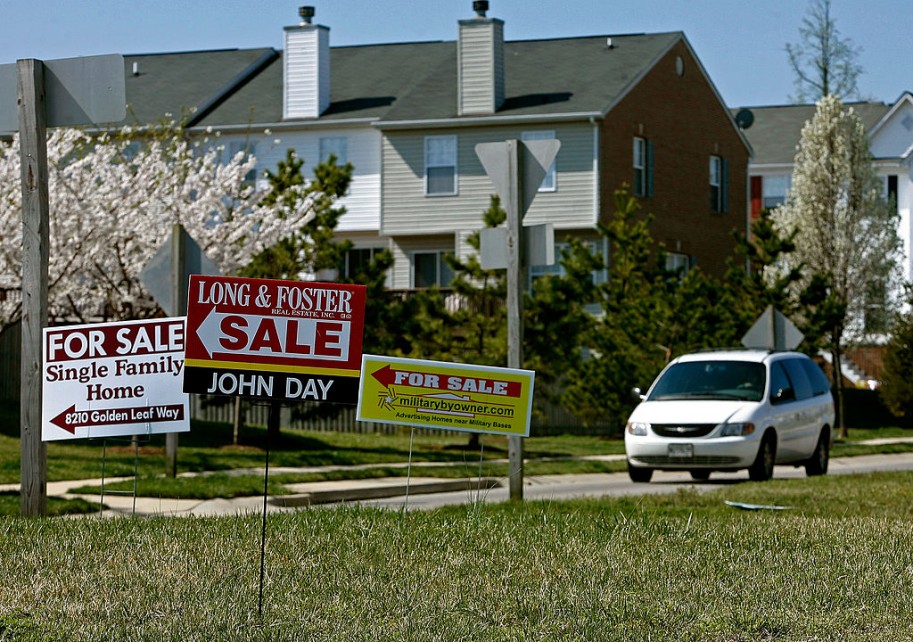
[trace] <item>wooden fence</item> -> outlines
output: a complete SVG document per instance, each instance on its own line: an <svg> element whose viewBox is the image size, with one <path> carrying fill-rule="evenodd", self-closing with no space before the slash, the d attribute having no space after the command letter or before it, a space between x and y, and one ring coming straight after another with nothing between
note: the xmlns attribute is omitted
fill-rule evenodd
<svg viewBox="0 0 913 642"><path fill-rule="evenodd" d="M280 425L291 429L324 432L340 432L370 434L396 434L409 429L397 425L356 421L356 406L335 405L326 412L320 412L319 407L311 402L283 407ZM574 416L561 408L550 407L533 420L531 427L531 436L541 436L567 434L607 436L617 436L621 434L618 425L607 422L596 425L582 423ZM191 395L191 417L200 420L233 424L235 415L234 398ZM268 404L244 401L244 422L248 425L267 425ZM435 429L417 429L417 434L440 434L442 431ZM457 434L457 431L443 431L449 434Z"/></svg>

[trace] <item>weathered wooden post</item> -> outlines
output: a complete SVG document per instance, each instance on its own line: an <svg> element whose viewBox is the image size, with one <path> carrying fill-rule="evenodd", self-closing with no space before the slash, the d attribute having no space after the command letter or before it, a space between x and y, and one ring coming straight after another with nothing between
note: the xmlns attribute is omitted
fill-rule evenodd
<svg viewBox="0 0 913 642"><path fill-rule="evenodd" d="M522 367L522 303L526 269L523 218L560 147L560 140L519 141L508 140L495 143L481 143L476 146L476 152L485 170L502 199L507 213L506 246L507 291L508 367L518 369ZM511 499L523 500L523 436L508 436L509 486Z"/></svg>
<svg viewBox="0 0 913 642"><path fill-rule="evenodd" d="M28 516L45 515L47 506L47 455L41 432L42 392L42 332L48 321L49 200L44 80L44 65L40 60L29 59L17 61L23 228L22 324L21 393L20 436L21 440L20 497L21 514Z"/></svg>

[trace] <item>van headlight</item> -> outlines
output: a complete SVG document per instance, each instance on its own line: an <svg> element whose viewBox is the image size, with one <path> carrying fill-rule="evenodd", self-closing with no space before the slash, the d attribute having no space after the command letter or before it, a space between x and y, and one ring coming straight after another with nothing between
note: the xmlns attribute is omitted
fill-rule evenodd
<svg viewBox="0 0 913 642"><path fill-rule="evenodd" d="M721 432L721 436L746 436L752 434L755 430L754 424L750 422L737 422L735 423L727 423L722 425L723 427Z"/></svg>
<svg viewBox="0 0 913 642"><path fill-rule="evenodd" d="M626 429L629 434L636 436L646 436L648 431L650 427L650 424L646 422L627 422Z"/></svg>

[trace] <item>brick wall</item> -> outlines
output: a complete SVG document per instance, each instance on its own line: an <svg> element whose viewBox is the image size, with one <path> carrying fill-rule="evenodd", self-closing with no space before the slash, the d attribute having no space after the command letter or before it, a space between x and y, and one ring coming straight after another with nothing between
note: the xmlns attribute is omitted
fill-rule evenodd
<svg viewBox="0 0 913 642"><path fill-rule="evenodd" d="M603 222L609 220L614 210L613 192L624 183L633 184L632 143L634 136L652 141L654 157L654 196L641 198L642 212L654 214L653 237L670 251L692 255L705 272L718 276L722 274L734 248L733 229L745 232L748 200L747 189L748 152L724 105L719 100L687 47L680 41L607 116L601 133L603 174L600 184ZM729 207L727 213L713 213L710 206L709 159L712 154L729 160ZM683 75L678 75L676 60L679 56L683 62Z"/></svg>

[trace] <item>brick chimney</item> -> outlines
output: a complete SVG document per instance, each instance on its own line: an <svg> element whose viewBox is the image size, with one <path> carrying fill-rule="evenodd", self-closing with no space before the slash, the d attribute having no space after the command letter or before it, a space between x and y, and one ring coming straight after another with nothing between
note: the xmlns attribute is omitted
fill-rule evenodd
<svg viewBox="0 0 913 642"><path fill-rule="evenodd" d="M300 25L285 27L285 44L283 60L284 87L283 94L283 119L297 119L318 118L330 105L330 60L329 27L311 24L314 14L314 7L304 6L299 9Z"/></svg>
<svg viewBox="0 0 913 642"><path fill-rule="evenodd" d="M504 86L504 54L503 21L485 16L489 5L488 0L475 0L472 5L476 15L473 19L459 20L458 62L458 115L482 115L495 113L503 103L505 95Z"/></svg>

